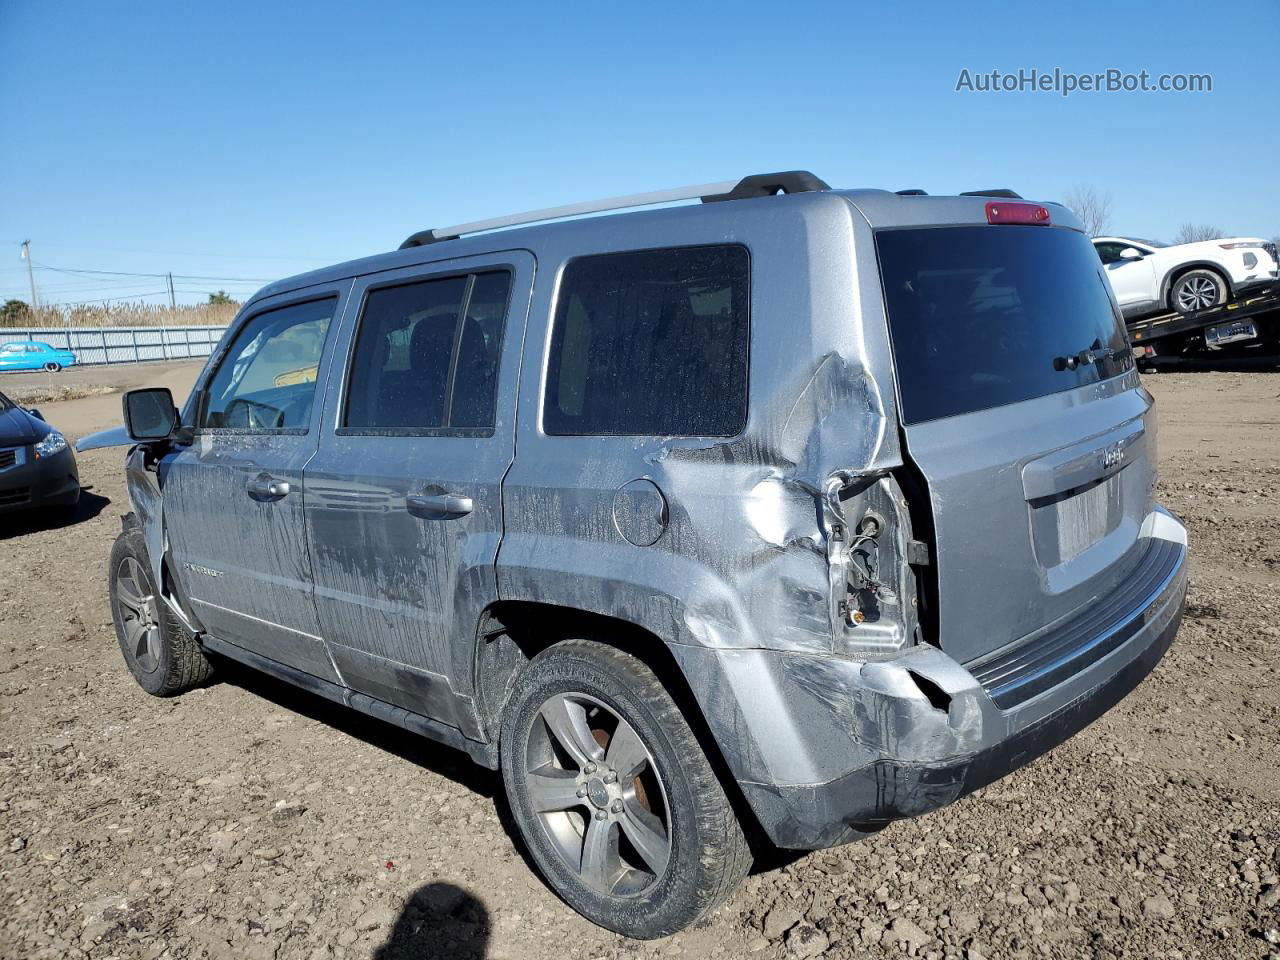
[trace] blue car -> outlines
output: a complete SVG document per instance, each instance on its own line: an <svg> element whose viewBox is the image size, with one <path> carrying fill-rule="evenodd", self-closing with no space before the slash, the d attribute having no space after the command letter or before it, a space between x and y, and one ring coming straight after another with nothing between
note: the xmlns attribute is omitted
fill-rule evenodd
<svg viewBox="0 0 1280 960"><path fill-rule="evenodd" d="M0 344L0 372L40 370L55 372L76 363L75 354L69 350L55 348L46 343L33 341L21 341Z"/></svg>

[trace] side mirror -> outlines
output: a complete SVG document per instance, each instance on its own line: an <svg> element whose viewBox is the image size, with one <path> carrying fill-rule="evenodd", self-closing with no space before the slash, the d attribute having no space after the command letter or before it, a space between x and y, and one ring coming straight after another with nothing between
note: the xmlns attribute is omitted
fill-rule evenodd
<svg viewBox="0 0 1280 960"><path fill-rule="evenodd" d="M27 411L29 414L37 419L44 421L44 419L42 415L38 409L33 407L28 409Z"/></svg>
<svg viewBox="0 0 1280 960"><path fill-rule="evenodd" d="M1133 247L1127 247L1119 252L1120 259L1127 261L1134 261L1143 259L1144 255L1141 251Z"/></svg>
<svg viewBox="0 0 1280 960"><path fill-rule="evenodd" d="M140 442L164 440L172 436L178 423L178 414L170 390L166 388L145 388L125 392L123 399L123 407L126 429L131 439Z"/></svg>

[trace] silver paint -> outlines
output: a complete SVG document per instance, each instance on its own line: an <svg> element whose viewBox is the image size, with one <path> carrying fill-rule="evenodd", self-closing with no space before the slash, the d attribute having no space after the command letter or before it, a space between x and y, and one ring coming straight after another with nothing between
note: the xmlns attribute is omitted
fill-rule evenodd
<svg viewBox="0 0 1280 960"><path fill-rule="evenodd" d="M642 628L671 653L730 769L769 832L791 818L778 787L814 788L882 761L927 765L971 756L1059 709L1139 654L1166 612L1110 656L1014 710L999 711L963 663L1073 613L1125 581L1143 536L1175 536L1181 525L1152 509L1151 403L1133 375L1015 406L900 431L890 347L872 231L887 226L985 223L983 199L902 197L880 191L831 191L650 211L516 229L396 251L274 283L247 304L227 336L259 309L324 290L343 296L321 366L311 428L305 437L204 436L165 457L158 475L130 457L130 491L154 556L225 572L218 578L183 575L178 586L218 641L316 676L364 701L397 703L398 716L427 716L471 745L493 738L476 706L480 626L494 603L527 601L605 615ZM560 272L572 257L650 247L743 243L751 253L751 349L748 423L737 438L548 436L540 427L546 360ZM336 433L345 367L362 291L373 281L504 264L517 274L500 367L498 424L492 437L350 437ZM475 509L464 519L421 520L406 513L407 498L426 490L468 496ZM941 635L921 635L918 577L939 575ZM926 568L907 564L913 510L931 517L937 533ZM295 488L285 499L265 505L244 497L242 483L264 469ZM1045 510L1039 499L1097 479L1109 484L1101 502ZM930 484L930 503L906 504L902 436ZM1123 463L1099 462L1098 447L1122 442ZM1095 525L1102 539L1072 541L1078 520ZM1054 206L1056 228L1081 229L1067 210ZM944 790L917 798L922 807L955 798ZM195 386L194 399L220 361L218 351ZM871 514L880 528L874 537L861 532Z"/></svg>

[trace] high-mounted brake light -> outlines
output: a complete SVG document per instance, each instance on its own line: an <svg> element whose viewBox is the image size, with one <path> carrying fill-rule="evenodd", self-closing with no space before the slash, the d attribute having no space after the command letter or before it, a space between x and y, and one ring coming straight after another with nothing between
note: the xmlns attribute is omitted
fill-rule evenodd
<svg viewBox="0 0 1280 960"><path fill-rule="evenodd" d="M1050 214L1046 207L1036 204L1005 201L993 201L985 205L988 224L1051 225Z"/></svg>

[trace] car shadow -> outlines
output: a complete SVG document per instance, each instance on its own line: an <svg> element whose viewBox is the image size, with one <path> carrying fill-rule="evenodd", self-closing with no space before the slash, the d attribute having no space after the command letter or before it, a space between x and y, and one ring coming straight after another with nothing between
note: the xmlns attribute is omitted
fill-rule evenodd
<svg viewBox="0 0 1280 960"><path fill-rule="evenodd" d="M542 880L542 874L527 849L511 810L498 772L478 765L465 752L347 707L229 659L217 657L217 670L210 683L229 683L287 710L321 723L430 772L449 779L493 803L499 824L530 872ZM390 957L415 956L420 954L386 954ZM560 896L549 884L547 888L554 896Z"/></svg>
<svg viewBox="0 0 1280 960"><path fill-rule="evenodd" d="M229 683L287 710L324 724L430 772L447 778L493 803L499 823L529 871L545 883L522 838L506 797L499 773L477 765L463 752L347 707L231 660L219 657L213 683ZM756 827L748 833L753 855L752 875L777 872L808 856L812 851L783 849L773 846ZM447 956L447 953L410 953L377 954L385 958ZM559 898L553 887L547 885L548 891ZM481 956L463 953L459 956Z"/></svg>
<svg viewBox="0 0 1280 960"><path fill-rule="evenodd" d="M489 913L479 900L461 888L449 883L431 883L418 888L407 901L386 941L372 955L375 960L482 960L486 954L490 933Z"/></svg>
<svg viewBox="0 0 1280 960"><path fill-rule="evenodd" d="M95 518L111 503L110 499L92 492L90 487L84 487L77 505L73 510L62 508L36 508L29 511L7 514L0 526L0 540L9 539L41 531L53 530L73 526Z"/></svg>
<svg viewBox="0 0 1280 960"><path fill-rule="evenodd" d="M225 658L218 658L215 682L230 683L273 703L283 709L322 723L347 735L453 781L486 798L497 799L503 795L497 773L475 764L464 752L357 711Z"/></svg>

